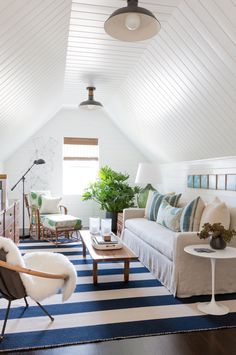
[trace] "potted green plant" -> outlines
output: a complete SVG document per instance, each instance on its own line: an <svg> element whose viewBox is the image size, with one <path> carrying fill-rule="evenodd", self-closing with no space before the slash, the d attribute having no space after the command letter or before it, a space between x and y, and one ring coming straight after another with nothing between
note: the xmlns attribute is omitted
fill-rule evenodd
<svg viewBox="0 0 236 355"><path fill-rule="evenodd" d="M223 225L220 223L216 223L212 224L208 223L205 223L202 229L198 235L201 239L205 239L209 237L211 238L210 242L210 246L214 249L223 249L225 248L227 243L231 242L232 237L236 235L236 231L234 230L225 229Z"/></svg>
<svg viewBox="0 0 236 355"><path fill-rule="evenodd" d="M131 187L127 182L129 175L114 171L109 166L103 166L99 171L99 178L95 182L90 184L83 194L82 196L82 200L93 200L99 204L101 209L106 211L106 218L112 218L112 230L116 232L117 218L117 213L122 211L126 208L132 207L136 204L134 203L136 194L140 191L140 187Z"/></svg>

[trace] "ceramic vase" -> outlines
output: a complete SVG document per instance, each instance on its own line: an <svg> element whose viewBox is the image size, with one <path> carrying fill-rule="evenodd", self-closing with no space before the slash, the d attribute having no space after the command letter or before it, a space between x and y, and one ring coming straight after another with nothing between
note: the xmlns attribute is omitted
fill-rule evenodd
<svg viewBox="0 0 236 355"><path fill-rule="evenodd" d="M220 236L216 236L218 237L211 237L210 242L210 246L214 249L216 249L220 250L225 249L226 245L226 243L224 239Z"/></svg>

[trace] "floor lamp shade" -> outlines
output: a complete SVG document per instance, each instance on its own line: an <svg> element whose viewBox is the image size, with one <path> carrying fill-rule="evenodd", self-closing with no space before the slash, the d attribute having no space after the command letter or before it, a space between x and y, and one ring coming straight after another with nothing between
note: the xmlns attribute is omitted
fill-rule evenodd
<svg viewBox="0 0 236 355"><path fill-rule="evenodd" d="M137 199L138 205L141 208L145 208L149 192L150 191L156 191L156 189L151 185L153 184L157 184L160 177L160 174L158 174L157 168L154 164L148 163L139 163L135 181L135 183L141 185L145 186L140 192Z"/></svg>

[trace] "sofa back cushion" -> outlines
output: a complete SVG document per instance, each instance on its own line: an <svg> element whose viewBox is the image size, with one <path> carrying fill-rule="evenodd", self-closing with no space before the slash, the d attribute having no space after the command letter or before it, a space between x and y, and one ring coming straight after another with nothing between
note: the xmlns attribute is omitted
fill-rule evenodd
<svg viewBox="0 0 236 355"><path fill-rule="evenodd" d="M149 195L145 210L145 218L150 219L148 220L156 221L159 208L163 200L165 199L171 206L176 207L181 196L181 194L171 195L163 195L157 192L154 192L151 194L151 198Z"/></svg>
<svg viewBox="0 0 236 355"><path fill-rule="evenodd" d="M222 202L216 197L211 203L207 204L202 214L202 216L200 222L200 231L203 226L206 223L214 224L215 223L220 223L227 229L229 228L230 224L230 213L229 209L226 205L226 204Z"/></svg>
<svg viewBox="0 0 236 355"><path fill-rule="evenodd" d="M181 216L180 223L180 230L183 232L195 231L199 231L200 227L200 222L203 211L205 207L205 205L203 201L200 196L195 199L189 202L184 208Z"/></svg>
<svg viewBox="0 0 236 355"><path fill-rule="evenodd" d="M180 220L183 210L183 208L172 207L164 198L159 208L159 210L157 216L157 222L165 227L170 229L176 232L180 232Z"/></svg>

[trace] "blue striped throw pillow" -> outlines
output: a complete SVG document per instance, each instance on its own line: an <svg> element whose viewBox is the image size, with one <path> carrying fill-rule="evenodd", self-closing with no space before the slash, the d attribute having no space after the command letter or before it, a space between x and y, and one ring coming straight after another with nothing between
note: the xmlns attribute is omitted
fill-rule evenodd
<svg viewBox="0 0 236 355"><path fill-rule="evenodd" d="M184 207L183 212L181 216L180 223L180 228L182 232L197 231L199 231L200 222L203 210L204 210L205 206L204 202L203 201L200 196L195 199L191 201Z"/></svg>
<svg viewBox="0 0 236 355"><path fill-rule="evenodd" d="M157 192L154 192L149 203L145 212L145 217L150 220L155 221L156 221L159 208L164 198L171 206L176 207L181 196L181 194L171 195L163 195Z"/></svg>

